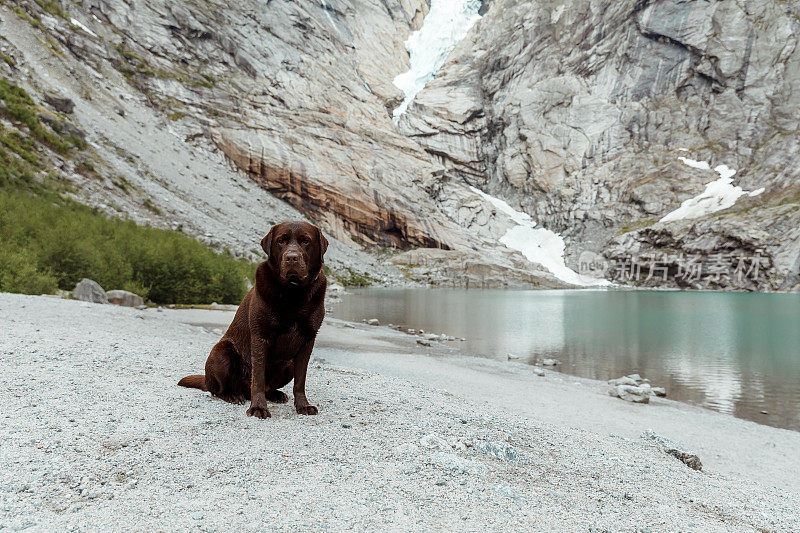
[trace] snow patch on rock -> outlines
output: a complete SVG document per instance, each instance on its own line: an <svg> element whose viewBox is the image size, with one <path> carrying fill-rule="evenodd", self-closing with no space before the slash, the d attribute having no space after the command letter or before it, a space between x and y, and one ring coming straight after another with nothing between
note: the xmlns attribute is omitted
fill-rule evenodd
<svg viewBox="0 0 800 533"><path fill-rule="evenodd" d="M487 194L474 187L469 187L472 191L491 203L496 209L510 218L516 225L507 230L505 234L500 238L500 242L509 248L519 251L531 262L538 263L548 269L555 277L567 283L583 286L592 285L609 285L608 281L603 279L589 280L566 266L564 259L565 244L563 238L555 232L542 228L535 227L537 223L528 214L516 210L503 200Z"/></svg>
<svg viewBox="0 0 800 533"><path fill-rule="evenodd" d="M701 169L706 170L710 170L710 166L708 162L704 161L699 161L691 159L684 157L677 158L684 163L684 164L693 168Z"/></svg>
<svg viewBox="0 0 800 533"><path fill-rule="evenodd" d="M750 192L744 191L741 187L733 185L733 177L737 171L723 164L716 166L713 170L719 175L718 179L707 184L703 193L699 195L684 201L679 208L669 213L660 220L660 222L668 222L686 219L698 218L733 206L740 197L746 194L750 196L756 196L765 191L763 187ZM683 157L677 158L689 167L704 170L711 170L710 164L705 161L699 161Z"/></svg>
<svg viewBox="0 0 800 533"><path fill-rule="evenodd" d="M81 29L93 37L97 38L98 37L96 33L95 33L84 24L82 22L75 18L71 18L70 21L73 25Z"/></svg>

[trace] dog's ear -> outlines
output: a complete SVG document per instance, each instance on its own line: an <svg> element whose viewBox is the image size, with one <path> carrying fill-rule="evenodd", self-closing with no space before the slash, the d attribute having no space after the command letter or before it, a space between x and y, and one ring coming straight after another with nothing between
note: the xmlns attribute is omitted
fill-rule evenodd
<svg viewBox="0 0 800 533"><path fill-rule="evenodd" d="M271 257L271 249L273 237L274 229L275 231L275 226L273 226L265 237L261 241L261 246L267 256L267 260L270 261Z"/></svg>
<svg viewBox="0 0 800 533"><path fill-rule="evenodd" d="M320 228L315 226L318 234L319 252L319 256L320 266L324 263L323 257L327 249L328 245L328 240L324 236Z"/></svg>

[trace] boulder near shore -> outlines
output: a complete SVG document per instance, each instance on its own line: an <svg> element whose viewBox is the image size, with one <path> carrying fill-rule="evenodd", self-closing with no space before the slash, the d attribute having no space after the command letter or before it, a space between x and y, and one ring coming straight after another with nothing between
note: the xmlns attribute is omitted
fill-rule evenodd
<svg viewBox="0 0 800 533"><path fill-rule="evenodd" d="M72 297L77 300L88 302L105 304L109 303L106 293L98 283L90 279L84 278L77 284L72 293Z"/></svg>
<svg viewBox="0 0 800 533"><path fill-rule="evenodd" d="M138 308L144 306L144 301L142 297L129 291L123 290L116 290L106 291L96 282L90 279L84 278L76 285L71 294L72 298L85 302L105 304L112 304L120 306Z"/></svg>
<svg viewBox="0 0 800 533"><path fill-rule="evenodd" d="M116 305L128 307L137 307L145 304L142 297L134 293L123 290L112 290L106 292L108 302Z"/></svg>

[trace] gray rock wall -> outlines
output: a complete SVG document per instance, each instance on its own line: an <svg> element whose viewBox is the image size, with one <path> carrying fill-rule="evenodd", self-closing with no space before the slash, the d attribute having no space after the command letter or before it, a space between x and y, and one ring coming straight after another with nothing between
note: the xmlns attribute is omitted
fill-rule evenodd
<svg viewBox="0 0 800 533"><path fill-rule="evenodd" d="M717 244L732 262L759 249L770 266L760 279L733 289L787 290L800 254L797 231L799 191L800 53L797 43L800 26L800 4L775 1L734 2L632 1L608 2L577 0L566 2L497 0L450 57L442 72L420 93L398 126L459 177L522 208L547 227L566 236L574 268L581 250L607 251L612 260L649 253L666 255L699 254L705 263ZM680 156L736 168L735 184L749 191L766 188L761 196L741 198L734 207L703 219L657 224L658 220L719 176L678 162ZM728 288L731 284L705 280L688 283L670 276L665 285Z"/></svg>
<svg viewBox="0 0 800 533"><path fill-rule="evenodd" d="M424 247L454 251L438 263L440 274L430 279L450 282L441 272L465 272L464 253L478 255L482 279L501 284L550 285L553 277L496 241L510 223L459 180L443 180L443 168L415 142L400 134L391 121L391 112L403 95L390 81L409 67L404 42L411 31L418 29L428 9L428 0L364 0L205 2L168 2L161 0L99 0L62 4L62 13L46 12L45 4L22 0L18 12L0 4L0 47L16 59L13 66L0 61L0 71L41 100L42 94L62 92L76 105L71 118L87 133L93 175L80 175L81 163L53 156L52 166L65 179L74 183L81 199L110 214L183 231L219 248L227 247L251 259L259 258L259 239L272 223L305 215L332 236L327 265L348 272L353 268L385 283L407 283L416 277L396 268L383 249ZM377 251L377 258L362 251Z"/></svg>
<svg viewBox="0 0 800 533"><path fill-rule="evenodd" d="M753 290L800 290L799 210L800 6L780 1L549 1L495 0L484 4L484 14L395 127L389 115L402 96L390 81L409 66L403 40L423 23L428 0L365 0L201 2L95 0L62 4L63 14L47 12L39 2L16 1L29 19L0 4L1 48L15 63L0 62L1 73L37 95L61 93L75 104L70 117L86 134L98 176L80 176L78 161L54 161L63 178L78 184L79 196L113 215L180 229L208 243L256 258L258 236L268 224L303 213L333 236L330 265L358 265L384 280L404 276L388 262L360 254L350 239L368 247L438 248L400 257L409 278L502 286L506 283L558 286L546 272L498 242L514 222L469 188L469 184L500 197L567 239L568 264L578 270L582 251L602 252L609 277L633 284ZM665 223L657 222L718 177L715 172L686 166L679 156L736 169L735 184L761 195L741 197L732 208L702 218ZM716 267L717 276L684 276L686 258ZM625 279L618 266L646 272L639 279ZM742 260L752 273L746 280L734 272ZM667 277L651 275L654 257ZM733 271L721 276L718 265L728 265Z"/></svg>

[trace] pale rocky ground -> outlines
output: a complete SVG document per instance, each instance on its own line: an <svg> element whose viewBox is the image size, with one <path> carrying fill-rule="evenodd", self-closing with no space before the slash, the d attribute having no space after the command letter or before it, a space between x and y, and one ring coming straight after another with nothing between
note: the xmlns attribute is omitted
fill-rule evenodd
<svg viewBox="0 0 800 533"><path fill-rule="evenodd" d="M245 406L232 406L199 391L177 388L178 378L201 370L208 351L232 317L232 311L145 311L52 298L0 294L0 512L0 530L207 530L404 530L527 531L532 530L787 531L800 529L800 466L796 460L800 435L661 399L638 406L609 397L601 384L550 372L539 378L526 366L466 358L449 346L419 347L413 337L385 328L326 320L309 370L308 394L321 410L317 417L299 417L289 404L271 406L273 418L263 421L245 417ZM704 463L703 472L694 471L639 436L647 428L695 449Z"/></svg>

